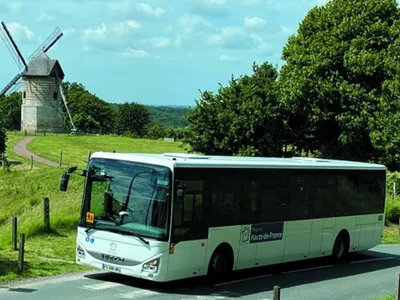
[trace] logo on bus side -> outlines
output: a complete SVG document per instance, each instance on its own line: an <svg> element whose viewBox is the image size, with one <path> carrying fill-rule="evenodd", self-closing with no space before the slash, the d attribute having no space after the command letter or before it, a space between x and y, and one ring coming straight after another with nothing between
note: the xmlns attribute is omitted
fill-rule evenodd
<svg viewBox="0 0 400 300"><path fill-rule="evenodd" d="M284 222L272 222L270 223L253 224L249 226L243 226L242 231L242 239L241 237L243 243L247 243L249 240L251 244L252 243L265 242L279 240L283 239L283 232Z"/></svg>

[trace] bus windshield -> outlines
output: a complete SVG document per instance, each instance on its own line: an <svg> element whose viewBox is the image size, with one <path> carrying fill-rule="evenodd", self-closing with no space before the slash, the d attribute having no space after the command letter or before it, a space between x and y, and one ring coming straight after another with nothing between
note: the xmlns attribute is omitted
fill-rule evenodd
<svg viewBox="0 0 400 300"><path fill-rule="evenodd" d="M164 240L168 239L168 215L170 204L170 170L166 167L134 162L109 159L93 158L89 163L84 195L81 225L91 225L100 230L109 230L114 232L129 233L142 237L146 237ZM87 219L87 212L94 216L92 221Z"/></svg>

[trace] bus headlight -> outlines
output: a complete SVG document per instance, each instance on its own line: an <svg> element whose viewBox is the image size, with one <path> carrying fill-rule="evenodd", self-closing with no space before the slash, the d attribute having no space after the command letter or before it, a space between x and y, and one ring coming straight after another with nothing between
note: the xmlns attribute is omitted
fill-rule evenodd
<svg viewBox="0 0 400 300"><path fill-rule="evenodd" d="M80 258L85 258L85 250L80 246L81 245L77 243L76 246L76 252L77 256L82 257Z"/></svg>
<svg viewBox="0 0 400 300"><path fill-rule="evenodd" d="M153 260L152 260L144 264L142 268L142 271L150 272L155 273L158 271L159 263L160 263L160 259L158 258Z"/></svg>

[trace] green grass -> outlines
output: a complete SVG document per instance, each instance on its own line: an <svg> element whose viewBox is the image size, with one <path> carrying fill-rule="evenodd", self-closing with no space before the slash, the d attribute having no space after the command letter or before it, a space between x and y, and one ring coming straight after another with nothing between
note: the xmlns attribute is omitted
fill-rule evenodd
<svg viewBox="0 0 400 300"><path fill-rule="evenodd" d="M7 156L10 161L20 163L12 166L9 171L0 170L0 231L0 283L25 277L35 277L59 274L89 269L75 264L75 241L76 227L79 216L83 185L83 177L71 176L67 193L59 192L59 182L64 168L56 168L44 165L36 162L33 170L30 170L30 161L13 153L13 148L18 141L25 137L21 134L9 134ZM85 137L81 136L70 137L66 136L37 136L32 143L31 151L46 158L57 160L59 151L64 148L64 157L68 164L76 164L84 168L88 150L111 150L137 152L184 152L176 143L169 143L161 141L133 140L128 138L96 136ZM26 270L23 274L19 274L17 268L18 251L11 251L11 219L14 215L18 217L18 236L23 232L26 236L25 252ZM47 234L44 229L43 214L43 200L47 196L50 201L50 219L52 231Z"/></svg>
<svg viewBox="0 0 400 300"><path fill-rule="evenodd" d="M61 150L63 153L63 166L67 166L76 165L80 167L85 167L89 151L93 152L100 151L133 152L152 153L175 152L186 152L183 148L181 143L164 142L163 140L156 140L134 139L127 137L103 136L81 136L60 135L56 136L37 136L32 142L28 144L28 149L32 152L41 157L57 162L59 162Z"/></svg>
<svg viewBox="0 0 400 300"><path fill-rule="evenodd" d="M383 236L382 240L382 244L400 244L399 229L398 225L393 224L389 224L389 226L387 227L385 227Z"/></svg>
<svg viewBox="0 0 400 300"><path fill-rule="evenodd" d="M368 300L393 300L395 299L394 295L392 296L387 296L376 298L372 298Z"/></svg>

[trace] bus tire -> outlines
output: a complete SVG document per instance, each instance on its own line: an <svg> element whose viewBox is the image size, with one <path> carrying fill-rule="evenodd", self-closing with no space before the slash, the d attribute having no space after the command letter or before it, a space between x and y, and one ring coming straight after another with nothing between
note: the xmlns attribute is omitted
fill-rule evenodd
<svg viewBox="0 0 400 300"><path fill-rule="evenodd" d="M349 237L347 231L341 231L337 237L333 246L332 255L334 262L341 262L345 261L348 255L349 251L349 242L350 244Z"/></svg>
<svg viewBox="0 0 400 300"><path fill-rule="evenodd" d="M208 275L213 281L222 279L231 273L233 269L233 263L234 261L232 248L227 244L222 244L215 250L210 260L208 270Z"/></svg>

